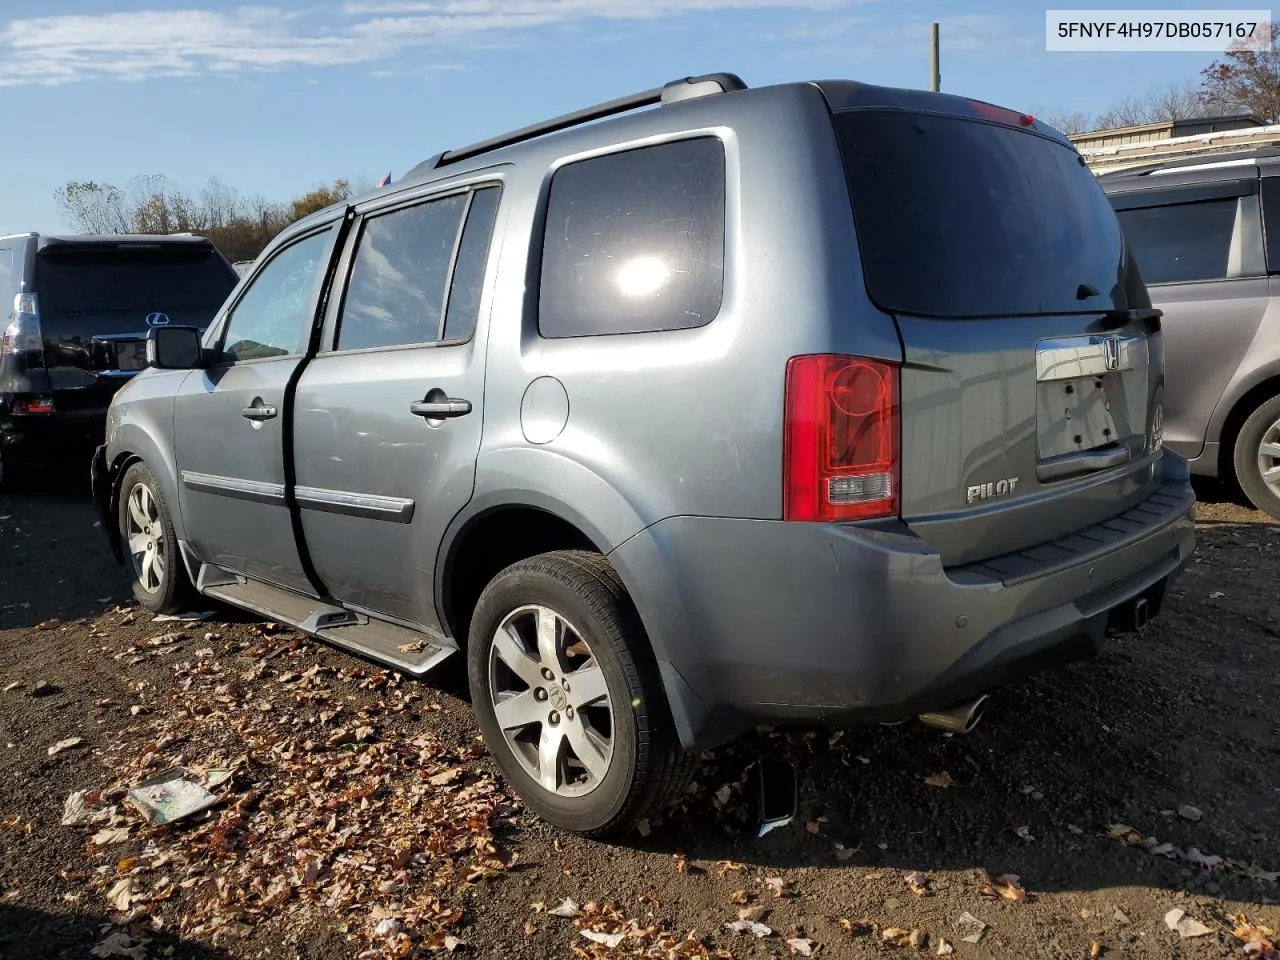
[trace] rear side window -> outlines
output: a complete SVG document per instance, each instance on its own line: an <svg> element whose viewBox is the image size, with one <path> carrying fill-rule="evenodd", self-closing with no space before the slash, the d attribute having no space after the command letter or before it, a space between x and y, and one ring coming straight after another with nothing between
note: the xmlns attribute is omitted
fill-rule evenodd
<svg viewBox="0 0 1280 960"><path fill-rule="evenodd" d="M1159 284L1224 279L1227 275L1238 204L1238 200L1234 197L1201 202L1122 210L1119 215L1126 239L1136 259L1144 280L1149 284Z"/></svg>
<svg viewBox="0 0 1280 960"><path fill-rule="evenodd" d="M1126 289L1122 241L1115 214L1093 176L1073 150L1053 140L999 123L901 111L860 110L837 113L835 124L846 167L867 288L872 301L887 311L947 318L1035 315L1111 309ZM1096 297L1077 298L1083 285L1099 293Z"/></svg>
<svg viewBox="0 0 1280 960"><path fill-rule="evenodd" d="M442 339L446 341L463 341L471 338L476 325L499 196L499 188L492 187L476 191L473 195L459 247L450 289Z"/></svg>
<svg viewBox="0 0 1280 960"><path fill-rule="evenodd" d="M138 243L112 244L73 243L50 245L41 251L36 263L35 290L39 293L41 310L45 313L126 312L141 314L182 310L207 310L211 319L239 280L234 270L210 245L183 243Z"/></svg>
<svg viewBox="0 0 1280 960"><path fill-rule="evenodd" d="M725 158L723 145L717 138L698 138L627 151L568 164L553 175L547 208L539 304L539 330L543 337L554 338L676 330L702 326L715 318L723 301L725 210Z"/></svg>

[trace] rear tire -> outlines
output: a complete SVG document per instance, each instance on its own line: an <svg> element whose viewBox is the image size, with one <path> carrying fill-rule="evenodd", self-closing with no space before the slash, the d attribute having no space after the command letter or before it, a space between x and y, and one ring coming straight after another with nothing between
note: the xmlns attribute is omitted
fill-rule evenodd
<svg viewBox="0 0 1280 960"><path fill-rule="evenodd" d="M133 594L141 606L158 614L177 614L191 611L198 596L188 577L180 556L171 513L153 473L145 463L136 462L127 469L121 483L117 521Z"/></svg>
<svg viewBox="0 0 1280 960"><path fill-rule="evenodd" d="M1237 436L1233 452L1233 464L1236 481L1254 507L1280 519L1280 397L1273 397L1262 404L1246 419Z"/></svg>
<svg viewBox="0 0 1280 960"><path fill-rule="evenodd" d="M518 794L535 813L555 826L588 837L617 836L678 798L692 775L697 758L680 747L643 626L615 571L603 556L583 551L558 551L520 561L499 573L481 594L471 621L468 645L468 673L473 705L484 740Z"/></svg>

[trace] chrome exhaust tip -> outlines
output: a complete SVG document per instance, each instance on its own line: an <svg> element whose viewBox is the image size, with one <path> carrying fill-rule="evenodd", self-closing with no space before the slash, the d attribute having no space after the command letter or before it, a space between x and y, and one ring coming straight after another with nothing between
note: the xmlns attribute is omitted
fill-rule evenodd
<svg viewBox="0 0 1280 960"><path fill-rule="evenodd" d="M919 721L928 726L954 733L970 733L983 716L988 699L986 694L974 700L948 709L919 715Z"/></svg>

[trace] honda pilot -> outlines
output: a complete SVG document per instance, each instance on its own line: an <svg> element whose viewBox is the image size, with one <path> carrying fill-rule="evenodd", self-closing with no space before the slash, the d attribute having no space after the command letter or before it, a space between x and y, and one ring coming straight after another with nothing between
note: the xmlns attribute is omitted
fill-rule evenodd
<svg viewBox="0 0 1280 960"><path fill-rule="evenodd" d="M145 338L148 328L169 324L205 328L238 280L235 270L207 239L187 236L42 236L34 234L0 237L0 485L10 464L30 465L32 459L82 444L86 458L93 445L101 442L107 407L116 390L145 365Z"/></svg>
<svg viewBox="0 0 1280 960"><path fill-rule="evenodd" d="M311 215L275 239L203 336L174 323L149 332L149 368L116 395L92 473L103 524L145 608L173 612L214 597L412 675L465 655L475 712L487 746L529 807L558 826L594 837L624 830L683 791L696 754L763 723L851 724L916 718L953 730L971 727L988 691L1033 671L1093 652L1109 630L1140 629L1194 553L1188 464L1162 445L1164 370L1159 317L1128 257L1112 207L1068 140L1028 115L957 96L830 81L749 89L733 74L688 78L430 158L393 185Z"/></svg>

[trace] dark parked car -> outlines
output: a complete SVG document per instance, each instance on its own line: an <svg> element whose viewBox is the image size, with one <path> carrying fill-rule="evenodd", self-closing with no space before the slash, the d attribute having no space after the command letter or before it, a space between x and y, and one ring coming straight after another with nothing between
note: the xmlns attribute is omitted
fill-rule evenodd
<svg viewBox="0 0 1280 960"><path fill-rule="evenodd" d="M1165 443L1189 459L1192 473L1235 481L1256 507L1280 518L1280 152L1275 149L1158 164L1100 175L1099 179L1116 208L1127 239L1155 303L1163 310L1167 369Z"/></svg>
<svg viewBox="0 0 1280 960"><path fill-rule="evenodd" d="M326 209L290 227L268 247L205 335L172 327L151 331L152 366L116 396L93 472L98 509L142 605L164 612L215 597L415 674L465 648L475 709L486 743L531 808L558 825L590 835L619 831L680 793L695 749L720 744L759 722L873 723L917 716L953 730L971 726L990 688L1095 648L1107 630L1140 628L1195 548L1187 464L1160 444L1163 363L1159 318L1128 262L1116 216L1070 142L1027 116L966 98L840 82L746 89L735 76L684 80L427 160L394 186Z"/></svg>
<svg viewBox="0 0 1280 960"><path fill-rule="evenodd" d="M11 464L21 457L58 452L77 442L100 443L108 404L119 387L146 365L145 342L147 329L168 324L205 328L239 279L229 263L207 239L190 236L44 236L33 234L0 237L0 483Z"/></svg>

